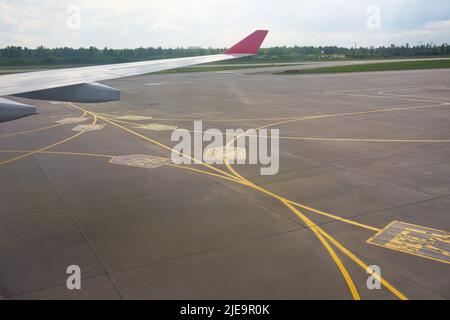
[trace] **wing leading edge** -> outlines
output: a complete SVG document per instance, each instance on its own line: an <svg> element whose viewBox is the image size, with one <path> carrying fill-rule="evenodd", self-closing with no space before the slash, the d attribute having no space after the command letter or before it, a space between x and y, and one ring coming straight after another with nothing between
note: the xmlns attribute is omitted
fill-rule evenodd
<svg viewBox="0 0 450 320"><path fill-rule="evenodd" d="M160 60L155 60L127 63L85 67L42 71L0 76L0 96L13 95L42 90L65 87L94 82L144 74L212 62L234 59L257 54L258 51L268 32L264 30L258 30L222 54L192 57Z"/></svg>
<svg viewBox="0 0 450 320"><path fill-rule="evenodd" d="M0 97L9 95L32 99L77 102L97 102L114 101L120 99L120 90L96 83L97 81L108 80L139 75L207 63L228 60L257 54L259 49L268 33L266 30L257 30L222 54L162 60L155 60L126 63L43 71L0 76ZM25 117L36 113L35 107L0 98L0 123Z"/></svg>

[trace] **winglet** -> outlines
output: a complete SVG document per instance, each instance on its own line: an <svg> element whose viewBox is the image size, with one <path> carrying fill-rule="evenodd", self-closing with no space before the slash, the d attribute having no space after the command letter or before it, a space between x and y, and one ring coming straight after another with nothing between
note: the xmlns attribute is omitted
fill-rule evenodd
<svg viewBox="0 0 450 320"><path fill-rule="evenodd" d="M258 52L261 46L269 31L265 30L257 30L247 37L223 53L228 54L241 54L256 55Z"/></svg>

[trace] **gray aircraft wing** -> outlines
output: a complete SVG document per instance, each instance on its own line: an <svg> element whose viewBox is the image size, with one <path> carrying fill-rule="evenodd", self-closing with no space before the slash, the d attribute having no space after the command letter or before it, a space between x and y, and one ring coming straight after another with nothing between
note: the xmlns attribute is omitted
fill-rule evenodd
<svg viewBox="0 0 450 320"><path fill-rule="evenodd" d="M102 102L120 100L120 91L116 89L97 83L99 81L114 79L151 73L166 70L207 63L234 59L257 54L258 51L268 32L264 30L257 30L222 54L161 60L155 60L127 63L41 71L0 76L0 97L9 96L15 96L33 99L78 102ZM1 98L0 99L0 123L20 118L36 113L36 107Z"/></svg>

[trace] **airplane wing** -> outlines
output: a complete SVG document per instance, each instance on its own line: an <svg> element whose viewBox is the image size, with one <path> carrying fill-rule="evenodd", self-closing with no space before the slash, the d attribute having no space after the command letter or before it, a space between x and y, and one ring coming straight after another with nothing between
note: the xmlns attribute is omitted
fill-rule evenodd
<svg viewBox="0 0 450 320"><path fill-rule="evenodd" d="M256 54L268 33L266 30L257 30L222 54L161 60L155 60L126 63L52 70L6 75L0 76L0 97L9 95L33 99L78 102L102 102L120 100L120 91L98 83L96 81L108 80L151 73L166 70L207 63L239 58ZM0 98L0 122L9 121L36 113L35 107Z"/></svg>

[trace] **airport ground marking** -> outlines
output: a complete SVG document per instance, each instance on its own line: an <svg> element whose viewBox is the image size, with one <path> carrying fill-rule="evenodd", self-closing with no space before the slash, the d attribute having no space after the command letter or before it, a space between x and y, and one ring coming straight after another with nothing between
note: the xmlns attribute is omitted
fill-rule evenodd
<svg viewBox="0 0 450 320"><path fill-rule="evenodd" d="M258 190L279 200L284 204L305 223L307 227L313 231L322 243L337 265L341 272L355 300L359 299L359 294L353 290L354 285L352 280L339 258L335 254L333 250L329 250L328 243L323 241L319 235L323 235L333 243L346 255L362 267L366 266L362 261L358 259L342 245L322 229L315 224L291 204L289 200L271 192L257 185L243 177L235 170L233 168L225 158L225 164L230 172L243 182L247 183L249 186ZM386 283L389 290L401 300L407 300L407 298L395 288L386 281L381 281ZM259 128L253 129L254 131L265 128L277 125L282 123L278 123L274 124L269 124ZM235 139L229 142L227 146L234 144L234 141L239 138L237 136ZM369 269L365 268L366 272ZM380 282L382 279L379 276Z"/></svg>
<svg viewBox="0 0 450 320"><path fill-rule="evenodd" d="M308 141L331 142L356 142L379 143L422 143L439 144L450 143L450 139L378 139L356 138L347 138L307 137L284 136L280 136L279 139L290 140ZM125 124L136 126L136 129L145 129L145 126L139 123L119 120L114 119L114 121ZM290 118L284 121L292 122L308 120L313 120L313 118L307 117L302 118ZM206 131L186 130L192 133L200 133L204 134ZM246 137L251 137L253 136L247 133ZM226 135L234 136L234 134L230 134L224 133ZM268 136L259 136L262 137L268 138ZM334 116L340 115L339 113Z"/></svg>
<svg viewBox="0 0 450 320"><path fill-rule="evenodd" d="M76 134L67 138L50 145L30 152L13 158L2 161L0 161L0 165L4 165L25 158L43 151L46 151L54 147L61 145L77 138L83 134L83 132L80 132ZM97 116L93 115L93 123L91 124L95 125L97 122ZM87 114L86 110L84 114Z"/></svg>
<svg viewBox="0 0 450 320"><path fill-rule="evenodd" d="M240 180L234 176L224 171L201 162L200 160L197 160L198 163L205 165L209 168L213 168L217 172L221 173L222 175L217 174L213 174L207 171L192 168L188 167L171 164L166 165L169 166L189 170L194 172L201 173L224 179L235 182L240 183L247 186L247 183ZM373 231L377 232L381 229L366 225L328 213L306 206L290 200L285 199L294 205L313 212L322 215L332 218L336 220ZM155 143L160 146L164 146L165 150L166 149L170 151L173 149L145 136L139 134L125 127L119 126L119 128L123 129L129 132L134 134L143 139L148 140L150 139L150 142ZM127 122L129 124L134 125L134 123Z"/></svg>
<svg viewBox="0 0 450 320"><path fill-rule="evenodd" d="M356 226L373 231L377 232L381 230L381 229L370 226L348 219L343 218L333 214L318 210L308 206L286 199L288 201L292 204L296 206L330 218L349 224ZM142 135L120 125L119 128L123 129L153 143L157 143L157 145L162 146L166 149L172 152L172 148L164 145L154 140ZM224 171L201 162L200 160L196 160L196 162L205 165L209 168L213 167L214 171L221 173L226 176L228 180L236 182L236 177ZM209 172L201 170L191 168L191 170L200 173L209 174ZM175 167L180 168L186 169L189 167L179 166ZM222 178L223 176L216 174L213 176ZM134 125L134 123L128 122L126 123L129 124ZM247 185L245 182L241 184ZM105 119L106 122L109 119ZM124 122L123 120L119 122Z"/></svg>
<svg viewBox="0 0 450 320"><path fill-rule="evenodd" d="M258 128L259 129L266 128L272 126L284 124L293 122L310 120L336 117L347 116L362 115L378 113L391 112L410 110L420 109L424 109L440 107L450 107L450 103L440 102L441 103L430 104L417 106L403 107L388 107L385 109L377 109L364 111L350 112L318 115L295 117L283 118L278 122L274 123ZM135 125L139 125L139 123L128 122L114 119L109 119L117 122ZM159 119L166 121L180 121L184 119ZM236 121L240 120L226 119L228 120L222 120L229 122ZM104 117L101 113L95 113L100 117ZM254 119L246 119L246 121L256 120ZM212 121L210 120L203 120L206 121ZM151 119L154 120L159 120L157 119ZM186 120L189 121L194 121L192 120ZM268 121L272 120L266 119Z"/></svg>
<svg viewBox="0 0 450 320"><path fill-rule="evenodd" d="M423 102L436 103L442 102L442 101L427 99L428 100L423 99L419 99L407 98L393 96L383 95L374 96L372 95L352 94L347 94L332 92L325 92L325 94L331 94L344 96L357 97L371 98L382 99L403 100L404 101Z"/></svg>
<svg viewBox="0 0 450 320"><path fill-rule="evenodd" d="M236 179L229 178L229 177L213 173L203 170L197 169L190 167L173 164L168 164L165 166L187 170L197 173L203 174L211 176L218 178L224 179L229 181L241 184L243 183L240 180Z"/></svg>
<svg viewBox="0 0 450 320"><path fill-rule="evenodd" d="M323 235L323 230L314 223L309 219L302 213L297 209L291 205L288 201L282 200L283 205L284 204L302 220L310 230L314 231L313 232L320 241L330 255L337 266L345 280L348 286L354 300L361 300L360 295L352 279L344 265L340 259L327 241Z"/></svg>
<svg viewBox="0 0 450 320"><path fill-rule="evenodd" d="M59 155L78 156L94 157L111 158L116 157L113 155L98 154L92 153L75 152L55 151L48 151L28 150L0 150L0 153L27 153L34 152L37 154Z"/></svg>
<svg viewBox="0 0 450 320"><path fill-rule="evenodd" d="M92 124L88 125L78 125L73 128L72 131L82 132L85 133L89 132L102 130L105 126L105 124Z"/></svg>
<svg viewBox="0 0 450 320"><path fill-rule="evenodd" d="M54 128L61 126L65 124L55 124L53 125L40 128L34 129L18 132L2 135L0 137L1 138L9 137L18 135L22 135L26 134L33 133L37 132Z"/></svg>
<svg viewBox="0 0 450 320"><path fill-rule="evenodd" d="M293 116L291 117L268 118L247 118L225 119L204 119L182 118L152 118L149 120L156 121L167 121L188 122L192 122L200 120L206 122L234 122L257 121L275 121L288 120L299 117ZM118 115L114 115L102 113L96 113L97 115L106 117L111 118L118 122L125 123L127 119L117 119ZM139 125L137 122L133 124ZM133 121L139 121L138 119Z"/></svg>
<svg viewBox="0 0 450 320"><path fill-rule="evenodd" d="M326 115L322 115L292 119L275 123L269 124L259 128L259 129L295 121L300 121L316 119L326 117L330 117L350 115L361 114L384 112L390 112L407 110L414 109L430 108L444 105L446 104L432 104L434 105L429 105L409 107L393 108L372 110L368 111L345 113L341 113ZM287 200L292 204L296 206L321 215L349 224L377 232L381 230L380 229L353 221L353 220L343 218L336 215L315 209L290 200ZM172 151L172 148L164 145L154 140L133 131L125 127L115 124L117 126L131 133L151 142L163 147L168 150ZM231 176L226 172L211 166L207 164L207 167L211 168L215 171L224 174L233 180L235 178L232 174ZM87 112L87 111L76 106L74 107ZM129 122L125 123L133 125L136 123ZM202 164L198 159L196 162ZM126 121L116 121L119 122L124 122ZM219 177L221 175L215 175ZM200 173L197 169L196 171Z"/></svg>
<svg viewBox="0 0 450 320"><path fill-rule="evenodd" d="M294 207L294 205L332 218L340 218L341 221L359 226L365 227L365 226L346 219L342 218L304 206L269 192L262 192L277 197L292 211L300 212L300 215L305 217L308 220L304 220L309 228L319 232L316 235L321 241L330 253L328 243L323 238L327 239L335 246L348 256L363 268L367 269L366 265L338 242L310 220ZM243 184L255 188L260 191L264 190L245 179L241 177L244 180L222 176L218 174L210 173L192 168L188 168L169 164L169 166L185 169L200 173L206 173L214 176ZM76 153L64 152L51 152L46 150L75 138L78 134L72 137L61 141L53 145L33 151L29 152L31 154L39 153L58 154L88 155L110 157L106 155L100 155ZM359 295L343 265L338 265L345 278L354 298L359 298ZM359 112L356 114L364 114L378 112L397 111L432 107L436 106L449 105L444 103L438 105L401 108L363 112ZM331 116L350 115L352 113L347 113L345 114L340 114L320 116L306 117L291 119L275 124L267 125L272 126L279 124L296 121L306 120ZM381 282L390 290L396 294L400 299L406 299L406 297L384 280L380 278ZM122 128L134 134L142 137L158 145L171 149L171 148L149 138L138 134L127 128L120 126ZM92 112L85 111L85 114L89 113L93 116L95 125L98 116ZM228 176L229 174L219 169L211 167ZM370 229L374 231L379 229L370 227ZM107 119L99 117L104 121L108 122ZM328 244L324 244L324 240Z"/></svg>
<svg viewBox="0 0 450 320"><path fill-rule="evenodd" d="M347 249L327 233L322 229L315 224L294 207L293 206L290 201L265 189L258 186L244 178L240 175L227 163L227 167L238 176L243 182L246 181L247 185L264 193L278 199L284 204L293 212L312 230L318 230L320 233L322 235L328 239L347 256L355 262L365 270L367 270L368 266L355 256ZM376 278L380 280L385 286L389 290L401 300L407 300L406 296L390 284L385 280L372 274ZM348 278L344 276L344 280L345 279L349 288L351 288L351 282L349 282ZM340 267L340 265L335 259L335 263ZM354 292L351 291L354 298L355 298ZM334 260L334 257L329 250L330 256L331 254ZM315 228L311 228L312 225ZM329 249L326 247L327 251Z"/></svg>
<svg viewBox="0 0 450 320"><path fill-rule="evenodd" d="M374 113L399 111L415 109L431 108L432 107L443 106L450 105L447 103L439 103L441 104L432 105L409 107L383 109L351 113L328 115L305 117L295 119L291 119L264 126L265 127L274 126L276 125L298 121L313 119L336 116ZM292 208L298 211L295 207L292 206L291 201L283 198L257 186L252 183L247 181L231 168L227 163L227 167L236 173L238 179L244 179L240 182L270 195L277 197L295 213ZM333 239L332 243L359 265L362 267L366 266L362 261L357 258L349 251L333 238L329 235L319 228L321 235L326 236L327 239ZM170 150L171 148L160 143L154 140L139 134L125 127L121 126L109 119L102 118L103 120L112 124L129 132L156 144L166 149ZM401 299L405 299L407 298L391 285L384 280L380 279L391 292ZM212 167L216 171L224 173L222 170ZM346 278L347 284L351 289L351 285ZM379 230L376 228L371 228L372 231ZM206 165L198 160L197 160L201 164ZM352 292L353 297L355 298L354 292ZM341 218L344 221L348 219Z"/></svg>
<svg viewBox="0 0 450 320"><path fill-rule="evenodd" d="M327 233L322 233L326 238L332 242L335 246L356 263L364 270L369 272L376 279L381 282L383 286L384 286L396 296L401 300L408 300L408 298L391 284L382 277L381 277L362 261L354 255L354 254L344 247Z"/></svg>
<svg viewBox="0 0 450 320"><path fill-rule="evenodd" d="M332 244L356 263L365 270L369 270L367 265L359 259L318 226L308 219L309 223L308 227L312 228L319 231L321 235L328 239ZM319 213L339 220L343 222L351 224L374 231L381 231L381 229L368 226L346 219L336 216L304 206L289 200L285 199L284 203L289 207L293 205L299 206ZM232 179L219 175L205 171L187 167L169 164L169 166L186 170L190 170L199 173L210 175L244 185L249 187L249 184L241 180ZM407 300L407 297L400 292L387 281L376 274L372 272L371 274L395 295L402 300ZM338 262L341 273L346 274L346 280L350 288L353 288L353 281L347 278L348 273L343 269L341 264ZM352 294L355 299L357 296L354 290ZM304 218L304 213L300 215ZM293 212L297 211L294 207Z"/></svg>
<svg viewBox="0 0 450 320"><path fill-rule="evenodd" d="M401 98L404 97L416 98L423 99L431 99L428 101L438 101L438 100L430 100L435 98L427 97L412 95L406 95L390 94L385 92L391 92L402 91L399 89L395 89L397 90L386 90L378 91L378 94L382 96L391 97ZM433 86L431 89L435 89ZM443 102L449 102L447 101L441 101ZM447 90L449 89L447 88L446 88ZM425 89L427 88L422 88ZM418 88L417 90L419 90ZM439 100L440 101L442 100Z"/></svg>
<svg viewBox="0 0 450 320"><path fill-rule="evenodd" d="M84 115L80 117L72 117L66 118L56 121L56 123L63 124L76 124L84 122L88 120L88 118Z"/></svg>
<svg viewBox="0 0 450 320"><path fill-rule="evenodd" d="M134 154L130 155L122 155L113 157L109 162L111 164L122 165L126 166L143 168L148 169L154 169L165 166L171 162L170 158L155 157L150 155L140 154Z"/></svg>
<svg viewBox="0 0 450 320"><path fill-rule="evenodd" d="M321 231L319 230L323 230L310 220L303 214L299 210L292 206L288 200L265 189L258 186L244 178L233 169L225 158L225 163L229 170L244 184L250 187L274 198L277 199L292 211L295 215L299 217L303 222L316 236L322 244L340 271L347 285L354 300L361 300L360 296L355 286L353 281L346 268L339 257L336 254L329 244L323 237Z"/></svg>
<svg viewBox="0 0 450 320"><path fill-rule="evenodd" d="M352 279L343 263L329 244L323 237L321 232L318 230L323 230L315 224L297 209L290 204L288 200L261 187L246 179L236 172L225 158L224 162L229 171L238 179L249 186L278 200L282 203L303 221L304 224L314 233L328 253L340 271L347 285L354 300L360 300L361 298L358 292ZM235 137L234 139L229 142L226 146L227 147L231 146L239 137Z"/></svg>
<svg viewBox="0 0 450 320"><path fill-rule="evenodd" d="M348 96L366 97L375 98L389 98L395 100L400 100L420 102L431 102L435 103L438 102L445 103L445 101L439 100L434 100L434 98L428 97L422 97L414 95L401 95L389 94L385 92L392 92L404 90L417 90L430 89L434 89L437 87L431 87L408 87L393 89L388 89L384 88L380 90L381 89L373 89L355 90L339 91L329 92L325 92L325 94L332 94ZM372 90L378 90L378 96L366 95L354 94L354 92L369 91ZM438 87L439 88L443 88L448 89L447 87Z"/></svg>
<svg viewBox="0 0 450 320"><path fill-rule="evenodd" d="M282 136L280 136L279 139L288 140L312 141L327 142L363 142L386 143L437 143L435 144L444 143L450 143L450 139L376 139L354 138L332 138L308 137L283 136ZM200 133L205 134L205 131L186 130L192 133ZM255 137L256 135L247 134L246 137ZM270 138L269 136L259 135L259 137L266 138ZM234 134L230 134L224 133L226 135L230 136L234 136ZM136 129L141 129L140 127Z"/></svg>
<svg viewBox="0 0 450 320"><path fill-rule="evenodd" d="M357 291L352 280L344 266L341 261L329 245L323 238L322 236L325 232L320 228L312 222L308 223L310 221L308 218L307 223L308 227L312 228L313 231L325 247L333 259L334 262L336 263L344 278L354 299L360 299L359 293ZM287 205L290 209L293 208L295 213L301 218L305 217L307 219L303 214L298 214L299 211L293 207L290 201L283 198L282 202ZM383 280L387 285L385 286L402 299L406 297L400 293L399 296L397 293L398 291L385 281ZM254 187L253 183L249 184L244 180L238 178L240 183L245 185ZM340 218L339 220L349 223L349 219ZM189 168L193 171L200 173L204 173L197 169ZM351 223L358 226L362 226L363 225L356 222ZM378 229L372 227L368 227L373 231L377 231ZM217 177L223 178L225 177L215 174L211 174ZM239 182L234 179L225 178L234 182ZM180 166L175 166L178 168L186 169L186 167ZM268 192L273 196L281 197ZM316 233L318 229L321 230L320 233ZM334 215L328 214L329 218ZM133 131L126 128L124 128L131 132ZM345 249L341 244L341 248ZM319 211L312 208L314 211ZM261 191L262 189L256 188ZM148 138L144 136L147 140ZM296 203L296 205L301 205ZM107 121L106 119L103 120Z"/></svg>
<svg viewBox="0 0 450 320"><path fill-rule="evenodd" d="M397 221L393 221L367 241L367 243L389 249L428 259L447 264L450 264L450 233L444 231Z"/></svg>
<svg viewBox="0 0 450 320"><path fill-rule="evenodd" d="M177 152L181 156L188 158L196 163L204 166L214 171L224 174L234 179L233 175L230 174L213 166L203 162L193 157L184 154L177 151L172 148L157 141L139 133L123 126L117 123L113 120L99 115L99 118L108 123L123 130L152 143L162 148L172 152L173 151ZM80 110L85 111L97 117L96 113L83 109L71 103L70 105Z"/></svg>

